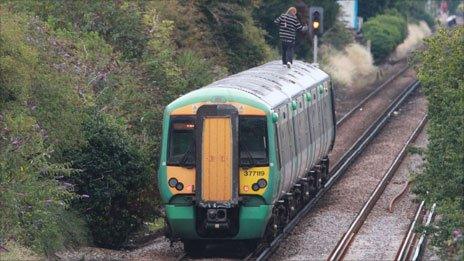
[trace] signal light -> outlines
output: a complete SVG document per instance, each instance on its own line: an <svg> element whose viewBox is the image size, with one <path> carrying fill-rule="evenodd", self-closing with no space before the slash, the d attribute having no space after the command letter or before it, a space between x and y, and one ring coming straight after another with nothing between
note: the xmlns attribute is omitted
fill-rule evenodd
<svg viewBox="0 0 464 261"><path fill-rule="evenodd" d="M309 22L311 26L311 32L313 36L316 35L320 36L323 32L323 8L321 7L310 7L309 12Z"/></svg>
<svg viewBox="0 0 464 261"><path fill-rule="evenodd" d="M320 25L319 21L313 21L313 29L318 29Z"/></svg>

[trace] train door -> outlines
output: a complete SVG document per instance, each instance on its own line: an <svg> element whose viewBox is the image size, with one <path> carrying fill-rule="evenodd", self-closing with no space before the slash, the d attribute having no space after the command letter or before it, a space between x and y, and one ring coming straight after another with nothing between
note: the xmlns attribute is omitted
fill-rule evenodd
<svg viewBox="0 0 464 261"><path fill-rule="evenodd" d="M228 105L203 105L198 109L197 116L197 142L196 147L197 158L196 171L201 175L197 175L196 185L197 184L196 196L199 202L221 202L234 204L238 203L238 138L237 130L238 126L238 113L235 107Z"/></svg>
<svg viewBox="0 0 464 261"><path fill-rule="evenodd" d="M309 171L313 164L313 160L315 151L314 127L315 126L312 121L313 109L314 109L313 105L314 101L311 91L309 91L305 94L307 95L306 104L306 109L307 123L306 127L308 130L308 168L307 170Z"/></svg>
<svg viewBox="0 0 464 261"><path fill-rule="evenodd" d="M324 118L325 118L324 122L326 127L325 130L325 138L326 142L325 149L324 151L328 151L330 146L333 129L332 109L331 104L330 88L328 80L324 82Z"/></svg>
<svg viewBox="0 0 464 261"><path fill-rule="evenodd" d="M324 97L323 86L322 84L318 84L317 89L317 100L319 129L319 148L318 159L322 158L324 152L325 140L324 118L323 97Z"/></svg>
<svg viewBox="0 0 464 261"><path fill-rule="evenodd" d="M308 131L307 124L307 119L306 112L304 108L304 99L302 95L296 99L297 104L296 125L297 142L296 143L298 155L298 171L297 173L298 177L302 177L305 173L307 166L308 161L307 158L307 149L308 145L307 136Z"/></svg>
<svg viewBox="0 0 464 261"><path fill-rule="evenodd" d="M320 109L321 130L321 153L319 158L321 158L325 156L327 142L327 116L326 111L327 113L326 106L326 92L325 92L323 83L318 84L319 99L319 103L321 110Z"/></svg>
<svg viewBox="0 0 464 261"><path fill-rule="evenodd" d="M287 123L288 129L288 133L289 153L291 156L292 167L290 179L292 184L294 180L295 182L295 178L297 174L299 161L298 160L296 148L296 133L294 123L296 115L296 110L293 110L292 105L292 103L291 103L287 105L289 120Z"/></svg>
<svg viewBox="0 0 464 261"><path fill-rule="evenodd" d="M279 115L279 120L277 125L277 129L279 142L279 148L281 163L281 171L280 169L281 177L281 191L286 191L290 186L291 182L290 177L291 177L292 165L290 149L288 139L288 124L289 118L288 113L288 109L286 105L283 105L277 110Z"/></svg>
<svg viewBox="0 0 464 261"><path fill-rule="evenodd" d="M314 164L318 163L316 161L319 157L321 149L320 146L321 142L320 141L321 130L320 129L320 123L318 101L317 86L316 86L311 90L314 100L313 107L311 121L312 119L312 124L314 124L314 138L315 148L314 155L313 160L314 158Z"/></svg>

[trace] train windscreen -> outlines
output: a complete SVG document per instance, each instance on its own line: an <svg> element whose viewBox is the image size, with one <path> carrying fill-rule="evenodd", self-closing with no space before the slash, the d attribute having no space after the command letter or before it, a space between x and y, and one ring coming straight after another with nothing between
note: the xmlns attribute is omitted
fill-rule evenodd
<svg viewBox="0 0 464 261"><path fill-rule="evenodd" d="M168 161L168 165L181 166L195 166L195 121L193 117L173 117L171 121L169 139Z"/></svg>
<svg viewBox="0 0 464 261"><path fill-rule="evenodd" d="M239 139L240 161L240 166L243 167L264 166L268 166L267 131L267 125L266 118L261 116L240 116L239 121Z"/></svg>

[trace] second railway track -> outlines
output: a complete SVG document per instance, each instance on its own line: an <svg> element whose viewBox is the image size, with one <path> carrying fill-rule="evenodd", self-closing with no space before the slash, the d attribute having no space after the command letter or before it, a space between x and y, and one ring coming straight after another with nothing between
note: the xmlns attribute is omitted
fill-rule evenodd
<svg viewBox="0 0 464 261"><path fill-rule="evenodd" d="M332 261L337 260L341 260L343 258L357 234L376 204L378 200L383 193L386 187L389 183L401 163L407 152L408 146L414 141L417 136L422 130L425 125L427 117L425 115L409 138L403 145L401 150L390 167L376 187L354 220L349 228L340 240L335 248L330 255L328 259Z"/></svg>

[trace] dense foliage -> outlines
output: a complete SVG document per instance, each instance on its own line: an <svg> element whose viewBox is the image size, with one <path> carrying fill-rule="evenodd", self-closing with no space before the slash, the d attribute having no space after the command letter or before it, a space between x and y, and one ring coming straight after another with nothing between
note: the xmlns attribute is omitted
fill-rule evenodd
<svg viewBox="0 0 464 261"><path fill-rule="evenodd" d="M117 247L126 241L128 235L136 231L146 217L144 211L140 196L146 186L150 181L147 165L135 145L116 123L107 117L95 113L90 115L84 126L85 145L78 149L69 151L69 156L73 169L79 169L79 172L69 177L69 182L76 186L76 192L81 196L73 201L74 207L82 214L89 225L95 243L108 247Z"/></svg>
<svg viewBox="0 0 464 261"><path fill-rule="evenodd" d="M429 143L426 157L427 161L425 173L417 176L416 192L430 205L436 202L439 215L438 222L433 230L428 230L433 234L432 243L440 248L443 254L461 261L464 257L464 131L464 28L460 27L452 30L439 30L437 34L425 41L426 49L418 54L418 59L420 63L418 67L418 76L428 100L428 110L429 124L428 131Z"/></svg>
<svg viewBox="0 0 464 261"><path fill-rule="evenodd" d="M0 38L0 208L0 245L23 245L41 254L48 254L65 246L81 244L89 239L98 245L120 247L134 231L139 229L143 221L150 221L159 213L155 176L160 138L162 111L167 104L180 95L204 85L231 72L242 70L261 63L275 56L275 51L264 41L264 31L256 27L252 15L255 2L219 3L212 1L63 1L31 1L3 2L0 6L1 31Z"/></svg>
<svg viewBox="0 0 464 261"><path fill-rule="evenodd" d="M396 46L403 42L407 35L407 24L405 19L400 15L393 11L392 11L387 14L384 14L373 17L366 22L363 27L363 32L366 39L371 41L371 51L374 58L377 62L381 61L385 58L394 50Z"/></svg>
<svg viewBox="0 0 464 261"><path fill-rule="evenodd" d="M70 208L70 203L76 196L63 179L74 174L67 164L52 161L56 140L62 138L74 146L79 136L70 125L80 122L78 107L74 102L75 95L71 91L71 87L53 67L42 63L42 51L32 41L27 21L29 17L10 14L3 12L1 16L2 33L0 37L0 210L0 243L11 241L28 246L40 253L50 253L67 245L81 244L87 240L86 226ZM55 129L49 130L50 126L61 129L65 134ZM33 18L29 25L36 29ZM54 114L61 111L60 120ZM69 90L61 90L61 88L70 88Z"/></svg>
<svg viewBox="0 0 464 261"><path fill-rule="evenodd" d="M371 19L370 18L380 14L383 14L386 9L395 9L401 13L404 16L408 18L408 20L417 22L422 20L426 21L429 26L432 27L434 23L434 21L431 15L427 13L425 8L427 3L426 1L408 0L378 0L374 1L368 0L359 0L359 15L363 17L364 21Z"/></svg>

